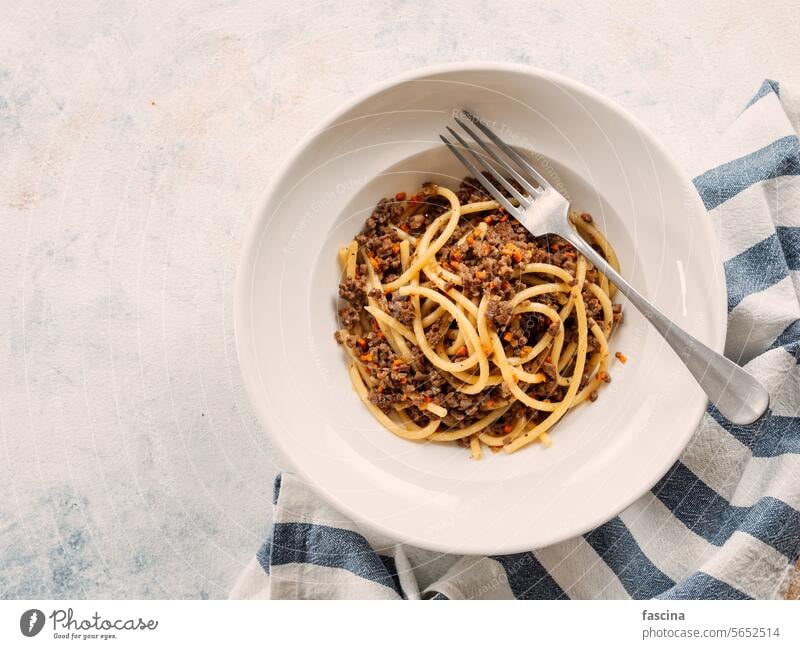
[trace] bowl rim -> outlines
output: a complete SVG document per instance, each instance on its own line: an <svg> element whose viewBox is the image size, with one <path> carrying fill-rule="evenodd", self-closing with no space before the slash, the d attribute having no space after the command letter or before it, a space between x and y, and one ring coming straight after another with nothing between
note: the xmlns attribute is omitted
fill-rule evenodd
<svg viewBox="0 0 800 649"><path fill-rule="evenodd" d="M289 169L318 136L335 125L349 111L370 98L395 86L418 79L457 72L511 72L540 78L593 99L629 122L646 144L659 153L691 190L687 195L701 214L707 212L688 175L672 154L647 126L626 109L593 88L562 74L528 65L498 61L464 61L423 66L409 70L370 85L339 105L319 121L290 150L263 191L244 231L234 284L233 319L236 354L246 392L259 423L279 452L286 458L294 472L310 485L316 486L316 480L309 474L279 434L273 431L275 423L269 411L259 398L258 371L253 362L248 337L253 334L248 303L251 288L247 271L260 244L259 234L276 189L284 183ZM615 513L598 515L579 529L558 533L533 547L500 541L492 548L469 544L456 548L450 544L419 537L373 521L365 521L363 515L335 496L320 488L315 490L326 502L361 525L404 543L440 552L474 555L507 554L529 551L584 534L613 518L650 490L678 459L693 435L708 406L707 400L695 408L695 426L686 434L677 452L664 459L651 483L633 492ZM714 290L718 313L711 316L719 325L712 329L712 340L705 341L715 352L723 353L727 330L727 293L719 246L712 246L711 254L714 276L709 283ZM716 241L711 221L707 218L698 220L707 240Z"/></svg>

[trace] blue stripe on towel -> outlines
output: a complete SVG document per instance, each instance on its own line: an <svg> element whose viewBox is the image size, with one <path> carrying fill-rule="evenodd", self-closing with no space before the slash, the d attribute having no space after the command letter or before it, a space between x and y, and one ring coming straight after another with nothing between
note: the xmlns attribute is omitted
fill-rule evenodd
<svg viewBox="0 0 800 649"><path fill-rule="evenodd" d="M787 226L777 226L776 232L788 268L793 271L800 270L800 228Z"/></svg>
<svg viewBox="0 0 800 649"><path fill-rule="evenodd" d="M405 599L406 597L401 586L398 572L395 560L393 557L379 554L378 556L395 585L395 591Z"/></svg>
<svg viewBox="0 0 800 649"><path fill-rule="evenodd" d="M687 467L678 461L671 470L652 490L655 494L685 526L714 545L721 547L736 530L748 533L791 559L795 558L800 545L800 513L782 501L769 497L763 497L751 507L732 506L698 477Z"/></svg>
<svg viewBox="0 0 800 649"><path fill-rule="evenodd" d="M764 97L773 94L779 97L780 91L779 82L770 79L766 79L752 99L748 103L745 108L745 110Z"/></svg>
<svg viewBox="0 0 800 649"><path fill-rule="evenodd" d="M782 247L777 235L772 235L733 257L724 263L724 269L728 294L727 303L729 312L735 308L743 299L749 295L763 291L788 276L789 271L786 265Z"/></svg>
<svg viewBox="0 0 800 649"><path fill-rule="evenodd" d="M716 408L711 404L708 409L708 414L722 427L740 442L748 447L755 457L773 457L789 453L800 454L800 418L796 417L775 415L770 413L752 424L744 426L740 426L732 424L722 417Z"/></svg>
<svg viewBox="0 0 800 649"><path fill-rule="evenodd" d="M258 562L266 574L270 574L270 560L271 550L272 536L270 535L255 554Z"/></svg>
<svg viewBox="0 0 800 649"><path fill-rule="evenodd" d="M638 599L653 598L676 583L657 568L644 553L623 522L617 517L585 535L586 540L617 576L624 587L633 598Z"/></svg>
<svg viewBox="0 0 800 649"><path fill-rule="evenodd" d="M660 595L659 599L675 600L694 599L719 600L746 600L751 598L728 584L713 577L703 572L695 572L669 590Z"/></svg>
<svg viewBox="0 0 800 649"><path fill-rule="evenodd" d="M504 568L508 583L516 599L567 599L566 594L531 552L515 554L492 556L490 558L498 562Z"/></svg>
<svg viewBox="0 0 800 649"><path fill-rule="evenodd" d="M694 183L707 209L711 210L730 199L757 182L781 176L800 175L800 144L796 135L789 135L745 156L723 164L696 177Z"/></svg>
<svg viewBox="0 0 800 649"><path fill-rule="evenodd" d="M274 481L273 488L273 494L272 499L273 505L277 505L281 487L282 474L279 473L276 477Z"/></svg>
<svg viewBox="0 0 800 649"><path fill-rule="evenodd" d="M274 527L271 560L272 566L294 563L307 563L325 567L339 568L348 571L357 576L380 584L392 590L402 597L405 596L396 580L389 572L384 562L361 534L348 530L328 526L305 523L275 523Z"/></svg>

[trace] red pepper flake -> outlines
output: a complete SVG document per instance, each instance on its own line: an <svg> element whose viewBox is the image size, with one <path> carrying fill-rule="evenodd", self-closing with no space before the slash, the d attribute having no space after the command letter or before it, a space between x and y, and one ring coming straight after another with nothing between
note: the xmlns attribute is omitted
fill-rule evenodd
<svg viewBox="0 0 800 649"><path fill-rule="evenodd" d="M371 351L367 353L360 356L360 360L363 362L371 362L373 359L373 355Z"/></svg>
<svg viewBox="0 0 800 649"><path fill-rule="evenodd" d="M615 357L623 364L627 363L627 357L619 351L615 353Z"/></svg>
<svg viewBox="0 0 800 649"><path fill-rule="evenodd" d="M503 426L503 432L506 434L508 434L512 432L513 428L511 424L507 424Z"/></svg>
<svg viewBox="0 0 800 649"><path fill-rule="evenodd" d="M467 350L466 346L461 346L456 352L455 354L457 357L466 356L467 354Z"/></svg>
<svg viewBox="0 0 800 649"><path fill-rule="evenodd" d="M509 215L505 214L498 220L502 223L507 221L508 220L508 216Z"/></svg>
<svg viewBox="0 0 800 649"><path fill-rule="evenodd" d="M603 371L602 371L597 374L597 378L602 381L608 383L610 383L611 379L611 377L607 372Z"/></svg>
<svg viewBox="0 0 800 649"><path fill-rule="evenodd" d="M398 254L400 250L400 246L399 244L395 244L392 246L392 250L394 254Z"/></svg>
<svg viewBox="0 0 800 649"><path fill-rule="evenodd" d="M401 201L405 200L406 196L406 192L398 192L395 196L395 200L397 201Z"/></svg>
<svg viewBox="0 0 800 649"><path fill-rule="evenodd" d="M404 231L405 232L409 232L410 229L408 224L406 223L404 223L400 225L400 229Z"/></svg>
<svg viewBox="0 0 800 649"><path fill-rule="evenodd" d="M356 342L360 347L365 348L367 344L365 339L363 338L359 338Z"/></svg>

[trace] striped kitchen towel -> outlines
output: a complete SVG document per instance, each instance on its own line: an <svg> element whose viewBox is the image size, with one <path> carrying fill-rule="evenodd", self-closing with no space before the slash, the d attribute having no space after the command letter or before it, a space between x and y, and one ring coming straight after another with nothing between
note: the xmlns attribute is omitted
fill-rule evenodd
<svg viewBox="0 0 800 649"><path fill-rule="evenodd" d="M652 490L611 521L578 538L521 554L484 557L435 557L365 531L333 510L296 476L285 473L276 480L273 531L235 586L231 597L308 598L514 598L523 599L548 598L774 598L786 595L800 548L800 280L800 150L798 135L800 107L787 88L767 80L722 140L707 171L694 179L722 246L728 293L729 328L725 354L745 365L767 385L772 399L769 415L751 426L732 426L710 406L683 456Z"/></svg>

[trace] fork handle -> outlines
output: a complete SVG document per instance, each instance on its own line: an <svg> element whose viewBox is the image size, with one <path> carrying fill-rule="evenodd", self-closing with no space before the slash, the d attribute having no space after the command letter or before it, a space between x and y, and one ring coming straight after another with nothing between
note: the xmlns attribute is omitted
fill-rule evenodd
<svg viewBox="0 0 800 649"><path fill-rule="evenodd" d="M597 252L577 232L571 225L566 225L563 232L557 233L567 240L616 286L656 329L677 354L720 413L728 420L737 425L747 425L761 417L769 406L769 394L763 385L748 372L724 356L714 351L680 328L635 289Z"/></svg>

